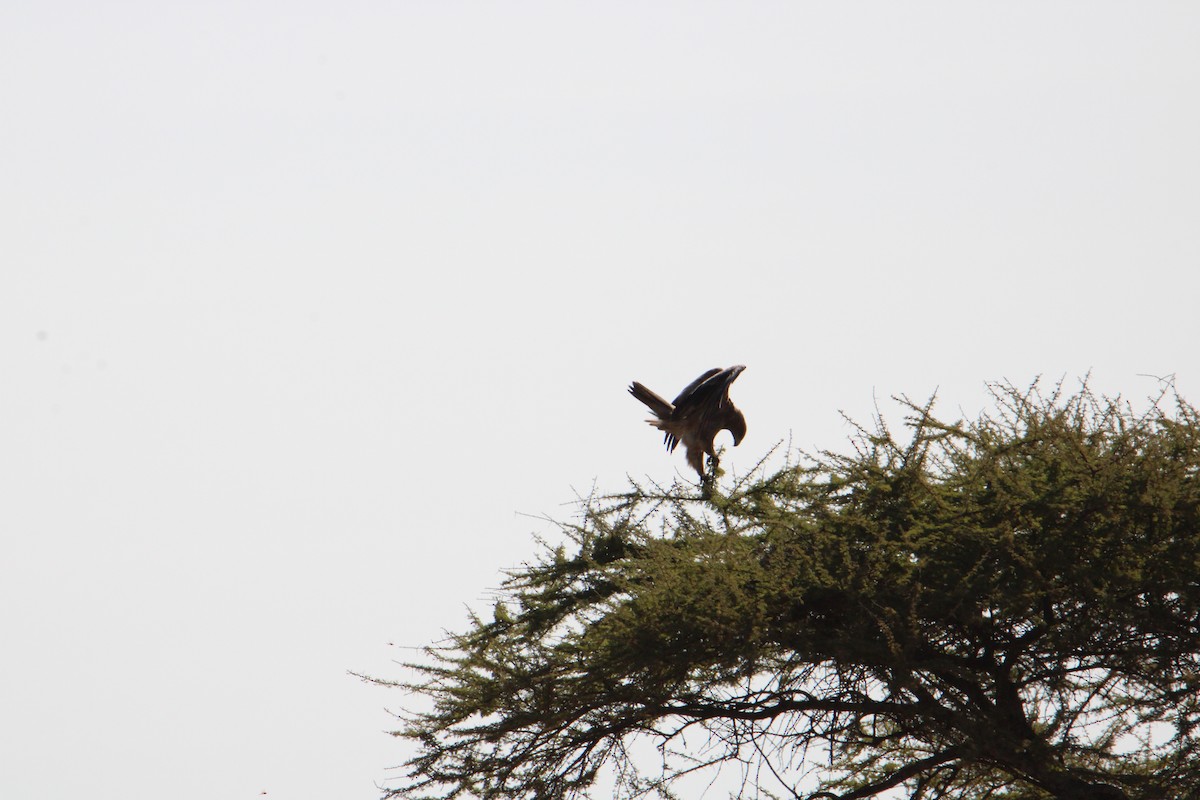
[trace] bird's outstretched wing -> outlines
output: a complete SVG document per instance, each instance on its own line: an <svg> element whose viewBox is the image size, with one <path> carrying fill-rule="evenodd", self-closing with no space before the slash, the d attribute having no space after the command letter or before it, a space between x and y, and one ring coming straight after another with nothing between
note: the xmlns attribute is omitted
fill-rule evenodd
<svg viewBox="0 0 1200 800"><path fill-rule="evenodd" d="M710 370L686 388L675 401L675 419L685 420L696 425L698 429L704 428L709 420L717 420L725 408L732 405L728 397L729 387L744 368L740 365L722 370L716 369Z"/></svg>
<svg viewBox="0 0 1200 800"><path fill-rule="evenodd" d="M695 395L702 385L723 371L719 368L711 368L704 373L684 388L674 400L673 405L677 407L683 402L687 401Z"/></svg>

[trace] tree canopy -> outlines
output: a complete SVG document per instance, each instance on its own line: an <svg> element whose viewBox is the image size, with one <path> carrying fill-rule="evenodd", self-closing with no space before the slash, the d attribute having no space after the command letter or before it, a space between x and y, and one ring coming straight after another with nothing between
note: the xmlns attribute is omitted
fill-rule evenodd
<svg viewBox="0 0 1200 800"><path fill-rule="evenodd" d="M627 493L582 499L577 519L560 523L564 544L546 543L538 559L509 573L491 614L472 617L465 631L426 649L406 687L427 704L404 715L399 735L416 743L406 776L388 795L417 798L582 798L591 796L668 796L676 782L704 770L732 769L740 795L806 798L1139 799L1200 796L1200 432L1196 409L1169 393L1141 412L1119 398L1005 385L993 386L994 406L974 420L942 422L929 404L908 403L902 437L881 418L857 430L845 452L790 455L782 466L760 466L700 497L693 487L633 484Z"/></svg>

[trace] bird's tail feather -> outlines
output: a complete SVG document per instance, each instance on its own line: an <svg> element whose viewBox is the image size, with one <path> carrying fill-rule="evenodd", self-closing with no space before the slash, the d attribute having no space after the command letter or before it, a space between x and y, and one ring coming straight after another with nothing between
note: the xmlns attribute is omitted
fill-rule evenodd
<svg viewBox="0 0 1200 800"><path fill-rule="evenodd" d="M660 419L666 419L674 409L673 405L640 383L635 381L629 387L629 393L645 405Z"/></svg>

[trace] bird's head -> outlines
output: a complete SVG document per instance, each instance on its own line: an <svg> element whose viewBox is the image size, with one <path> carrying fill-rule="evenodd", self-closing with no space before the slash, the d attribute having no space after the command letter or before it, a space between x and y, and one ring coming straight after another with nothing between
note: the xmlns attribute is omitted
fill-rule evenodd
<svg viewBox="0 0 1200 800"><path fill-rule="evenodd" d="M747 431L747 427L744 415L739 410L731 420L728 429L732 435L734 446L740 444Z"/></svg>
<svg viewBox="0 0 1200 800"><path fill-rule="evenodd" d="M740 444L746 433L747 429L745 418L741 411L733 408L734 413L731 417L727 428L733 436L734 447ZM729 385L746 369L745 365L736 365L725 369L725 399L728 400Z"/></svg>

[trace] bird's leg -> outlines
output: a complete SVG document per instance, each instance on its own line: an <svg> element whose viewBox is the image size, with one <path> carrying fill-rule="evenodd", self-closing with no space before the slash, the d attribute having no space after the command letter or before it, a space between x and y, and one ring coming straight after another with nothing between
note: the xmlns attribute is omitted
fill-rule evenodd
<svg viewBox="0 0 1200 800"><path fill-rule="evenodd" d="M719 466L720 462L718 456L714 454L708 456L707 462L707 475L706 479L710 482L714 482L719 474Z"/></svg>
<svg viewBox="0 0 1200 800"><path fill-rule="evenodd" d="M700 482L701 498L707 501L712 498L718 477L721 474L719 466L719 458L716 454L707 456L707 469L700 476Z"/></svg>

